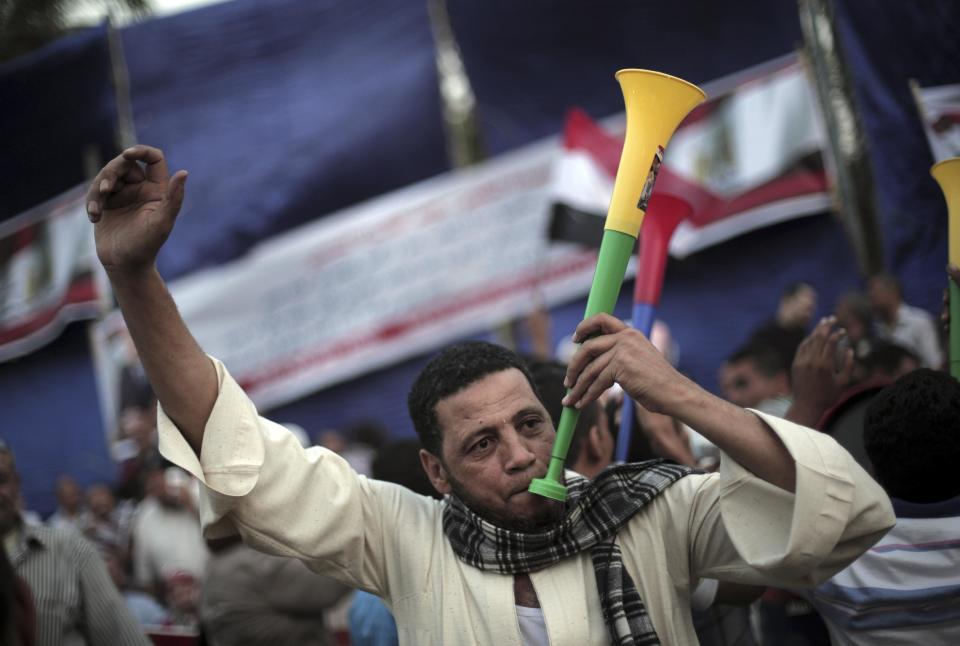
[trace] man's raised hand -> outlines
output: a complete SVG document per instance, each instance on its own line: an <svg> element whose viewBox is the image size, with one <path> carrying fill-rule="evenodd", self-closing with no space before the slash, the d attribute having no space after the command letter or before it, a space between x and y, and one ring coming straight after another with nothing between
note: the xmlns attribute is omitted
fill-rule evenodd
<svg viewBox="0 0 960 646"><path fill-rule="evenodd" d="M95 178L86 196L89 219L95 224L95 238L98 257L108 273L134 272L152 267L159 250L169 235L182 204L187 173L181 170L171 177L161 150L146 145L137 145L123 151L119 156L108 162Z"/></svg>
<svg viewBox="0 0 960 646"><path fill-rule="evenodd" d="M566 385L572 390L564 400L564 405L588 405L615 382L620 384L624 391L647 409L656 412L666 412L669 396L675 394L675 387L685 381L644 335L609 314L599 314L582 321L575 331L574 341L584 343L568 364Z"/></svg>

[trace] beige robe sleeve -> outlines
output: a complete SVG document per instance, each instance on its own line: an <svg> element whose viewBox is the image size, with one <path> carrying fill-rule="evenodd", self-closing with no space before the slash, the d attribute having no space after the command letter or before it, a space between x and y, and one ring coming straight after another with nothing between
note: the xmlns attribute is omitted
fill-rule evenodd
<svg viewBox="0 0 960 646"><path fill-rule="evenodd" d="M888 497L879 485L831 437L776 417L756 412L778 436L797 463L796 493L790 493L758 478L728 456L723 456L719 477L684 477L676 494L687 488L690 502L686 526L688 537L691 576L791 587L810 587L828 578L845 567L882 537L896 522Z"/></svg>
<svg viewBox="0 0 960 646"><path fill-rule="evenodd" d="M394 528L402 523L408 532L418 532L423 524L432 528L437 503L397 485L376 481L357 474L339 455L317 446L305 450L287 429L259 416L253 404L219 361L214 360L221 389L205 429L199 459L162 409L157 412L161 454L191 473L202 483L200 514L205 538L216 538L240 532L245 542L265 552L298 558L312 569L343 582L385 597L389 595L387 553L396 549Z"/></svg>

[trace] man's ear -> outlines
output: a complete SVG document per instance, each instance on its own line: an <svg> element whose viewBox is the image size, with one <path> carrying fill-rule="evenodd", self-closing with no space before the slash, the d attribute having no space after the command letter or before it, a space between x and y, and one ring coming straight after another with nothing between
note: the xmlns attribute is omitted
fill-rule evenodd
<svg viewBox="0 0 960 646"><path fill-rule="evenodd" d="M451 492L452 489L445 469L439 458L426 450L422 449L419 452L421 463L431 483L438 493L445 495Z"/></svg>

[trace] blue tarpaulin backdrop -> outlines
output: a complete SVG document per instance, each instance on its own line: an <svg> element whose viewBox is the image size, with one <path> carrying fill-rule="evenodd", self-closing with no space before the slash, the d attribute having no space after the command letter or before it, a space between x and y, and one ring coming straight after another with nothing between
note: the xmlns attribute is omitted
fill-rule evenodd
<svg viewBox="0 0 960 646"><path fill-rule="evenodd" d="M173 168L189 169L187 206L159 262L168 279L239 256L258 240L343 207L446 169L432 42L425 3L385 0L314 2L238 0L126 28L121 34L130 76L134 118L139 140L165 148ZM635 3L473 2L449 0L450 14L478 100L487 147L495 154L559 131L566 108L577 105L599 118L623 110L613 74L618 67L650 67L702 83L795 50L802 42L794 0L752 0L734 5L692 0ZM876 169L885 249L890 267L904 279L908 301L936 310L946 254L944 209L927 171L931 161L905 82L910 77L929 85L960 82L960 6L947 0L916 5L888 0L834 0ZM829 312L838 294L859 284L852 253L839 224L828 213L759 231L669 266L661 311L681 344L681 369L711 389L720 360L774 311L778 292L792 280L809 280L821 294L820 315ZM0 68L0 125L6 154L0 160L0 217L8 217L82 180L82 150L91 141L109 156L114 107L103 29L73 35L38 53ZM85 482L114 477L106 459L89 353L83 328L76 324L55 343L22 360L0 365L0 433L18 452L28 506L50 512L55 473L70 472ZM270 413L279 421L297 421L312 431L341 425L359 417L377 417L399 436L412 433L405 410L406 389L424 357L339 385ZM568 334L582 314L582 301L554 310L554 337ZM618 314L627 316L629 304L623 299Z"/></svg>

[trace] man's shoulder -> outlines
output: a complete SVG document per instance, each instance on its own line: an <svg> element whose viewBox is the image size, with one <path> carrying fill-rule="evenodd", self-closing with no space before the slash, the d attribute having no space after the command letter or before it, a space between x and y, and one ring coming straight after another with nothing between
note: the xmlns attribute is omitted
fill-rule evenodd
<svg viewBox="0 0 960 646"><path fill-rule="evenodd" d="M652 519L666 514L672 518L681 510L688 510L696 498L711 488L711 484L719 481L719 473L708 473L697 470L692 470L687 474L678 478L659 492L637 515L632 518L628 525L649 523Z"/></svg>

